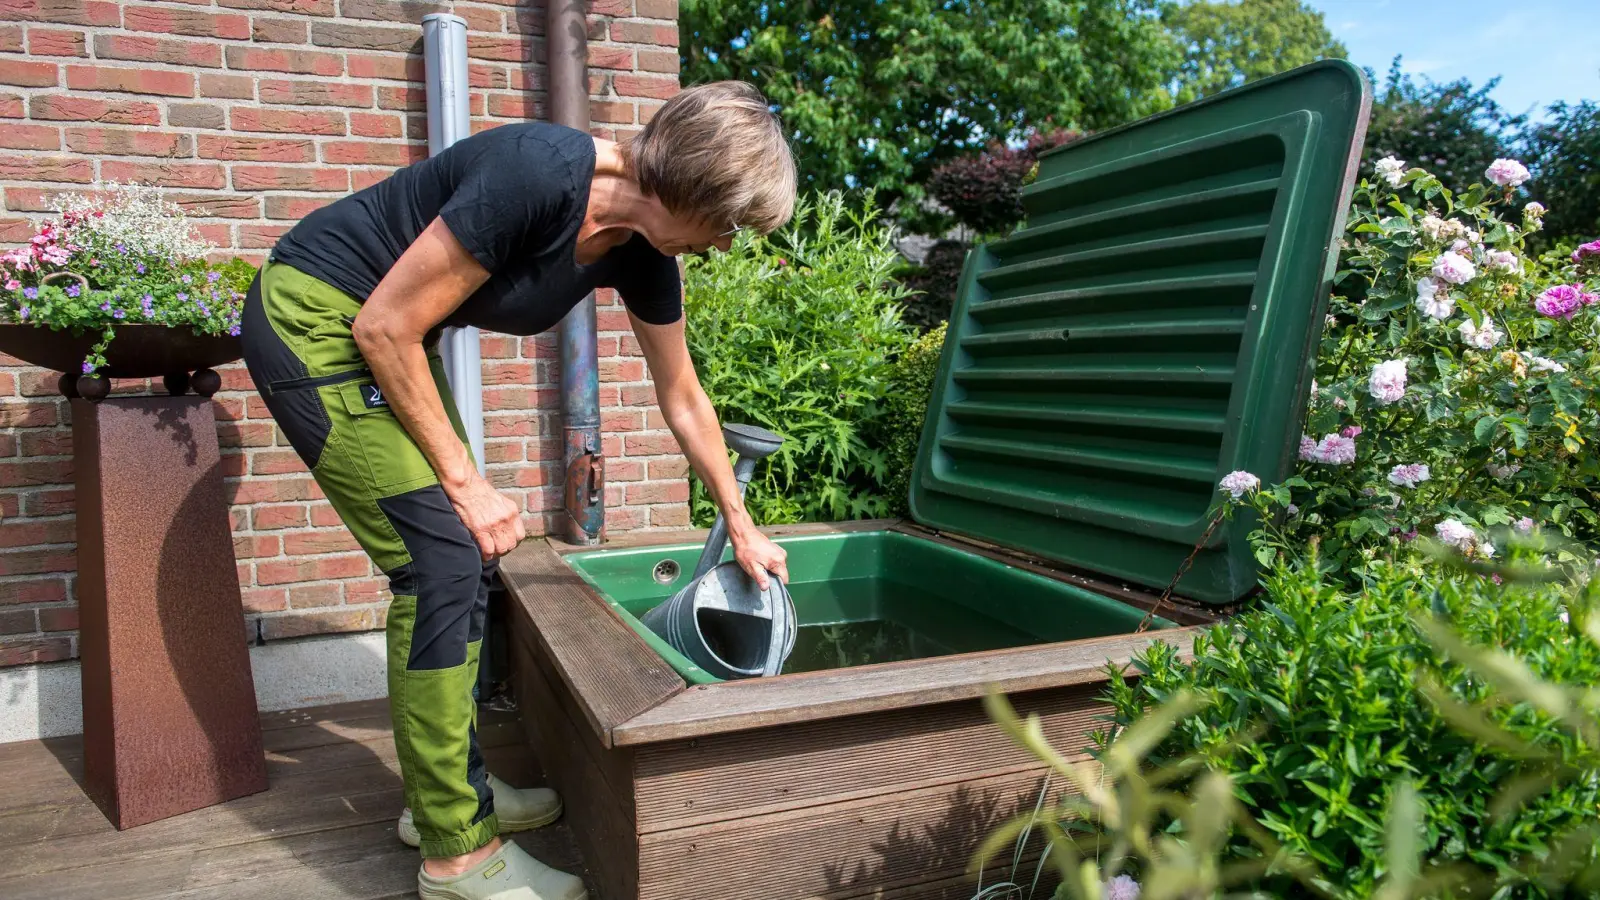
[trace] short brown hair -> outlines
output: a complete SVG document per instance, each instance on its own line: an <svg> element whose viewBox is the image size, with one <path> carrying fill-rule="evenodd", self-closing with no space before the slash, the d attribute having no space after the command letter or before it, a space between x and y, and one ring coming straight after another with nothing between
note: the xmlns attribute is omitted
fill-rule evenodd
<svg viewBox="0 0 1600 900"><path fill-rule="evenodd" d="M794 161L779 121L758 89L740 81L720 81L685 89L658 110L642 132L623 145L623 151L640 186L674 213L698 216L717 225L745 227L767 234L791 219L797 193Z"/></svg>

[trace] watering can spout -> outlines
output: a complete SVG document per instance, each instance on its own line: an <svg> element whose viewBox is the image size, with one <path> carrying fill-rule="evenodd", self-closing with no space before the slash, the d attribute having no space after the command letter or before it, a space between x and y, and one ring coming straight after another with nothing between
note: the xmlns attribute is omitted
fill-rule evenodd
<svg viewBox="0 0 1600 900"><path fill-rule="evenodd" d="M763 591L735 562L719 563L727 543L726 520L719 512L688 585L642 617L643 623L706 671L721 678L743 678L778 674L794 645L797 624L792 601L784 584L774 577ZM732 424L723 427L724 440L738 455L733 469L742 496L752 477L756 462L780 449L784 438L756 426Z"/></svg>

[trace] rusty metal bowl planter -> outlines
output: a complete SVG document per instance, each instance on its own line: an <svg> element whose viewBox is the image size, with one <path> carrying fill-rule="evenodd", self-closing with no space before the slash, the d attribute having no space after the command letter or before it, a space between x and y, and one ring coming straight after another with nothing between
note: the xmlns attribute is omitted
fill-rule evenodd
<svg viewBox="0 0 1600 900"><path fill-rule="evenodd" d="M239 338L229 335L199 335L187 326L168 326L149 324L125 324L116 326L116 336L105 349L106 364L91 375L79 374L84 358L100 339L99 330L74 331L27 324L0 324L0 350L30 364L63 373L58 386L63 395L97 401L109 394L110 378L162 377L170 395L184 395L191 387L201 396L210 396L220 388L220 377L213 368L240 359L242 350Z"/></svg>

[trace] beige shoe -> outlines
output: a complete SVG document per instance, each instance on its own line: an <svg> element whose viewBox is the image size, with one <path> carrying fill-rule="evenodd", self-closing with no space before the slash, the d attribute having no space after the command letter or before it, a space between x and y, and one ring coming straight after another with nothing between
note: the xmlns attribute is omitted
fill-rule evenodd
<svg viewBox="0 0 1600 900"><path fill-rule="evenodd" d="M557 820L562 813L562 803L555 791L545 788L516 789L490 774L488 781L493 798L501 836L547 825ZM420 835L415 826L412 812L409 808L404 810L398 822L397 831L400 840L408 846L416 847L420 846Z"/></svg>
<svg viewBox="0 0 1600 900"><path fill-rule="evenodd" d="M586 900L588 894L581 879L549 867L530 856L514 843L506 842L491 856L461 875L449 878L435 878L419 868L418 890L421 900Z"/></svg>

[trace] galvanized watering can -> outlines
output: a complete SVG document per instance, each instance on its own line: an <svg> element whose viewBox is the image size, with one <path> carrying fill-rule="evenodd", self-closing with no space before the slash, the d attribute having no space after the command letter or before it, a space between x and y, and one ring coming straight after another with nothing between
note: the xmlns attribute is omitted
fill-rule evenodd
<svg viewBox="0 0 1600 900"><path fill-rule="evenodd" d="M719 512L688 585L640 618L643 623L705 671L724 680L777 675L795 645L796 615L787 588L775 576L769 579L769 587L763 591L734 561L719 563L727 541L727 525ZM725 441L738 455L733 470L742 496L751 479L757 461L778 450L784 439L762 428L732 423L723 427Z"/></svg>

